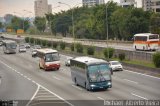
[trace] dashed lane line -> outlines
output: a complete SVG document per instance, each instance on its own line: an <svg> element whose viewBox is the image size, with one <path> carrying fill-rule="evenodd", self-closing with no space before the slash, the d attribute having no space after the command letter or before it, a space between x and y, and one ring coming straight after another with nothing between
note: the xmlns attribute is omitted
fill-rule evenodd
<svg viewBox="0 0 160 106"><path fill-rule="evenodd" d="M38 86L38 87L36 91L32 97L31 99L32 101L34 97L37 93L39 89L39 87L40 87L44 89L53 95L54 95L58 98L66 103L71 106L75 106L69 102L55 93L51 91L45 87L39 84L33 80L32 79L30 80ZM8 65L2 61L0 59L0 63L4 64L4 65L12 70L13 70L13 68ZM28 77L25 78L23 74L16 70L16 74L17 73L26 79L30 78L29 79L31 78ZM30 104L28 102L27 106ZM15 70L16 69L14 69L14 70Z"/></svg>
<svg viewBox="0 0 160 106"><path fill-rule="evenodd" d="M138 84L138 82L126 79L122 79L124 80L128 82L129 82L133 83Z"/></svg>
<svg viewBox="0 0 160 106"><path fill-rule="evenodd" d="M134 93L131 93L132 95L140 98L145 100L149 100L148 99L142 96L140 96Z"/></svg>

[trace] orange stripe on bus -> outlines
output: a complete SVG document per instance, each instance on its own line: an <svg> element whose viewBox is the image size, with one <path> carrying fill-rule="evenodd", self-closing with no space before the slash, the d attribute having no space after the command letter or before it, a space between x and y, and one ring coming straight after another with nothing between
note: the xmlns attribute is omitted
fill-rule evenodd
<svg viewBox="0 0 160 106"><path fill-rule="evenodd" d="M159 43L160 45L160 41L134 41L134 44L158 44Z"/></svg>

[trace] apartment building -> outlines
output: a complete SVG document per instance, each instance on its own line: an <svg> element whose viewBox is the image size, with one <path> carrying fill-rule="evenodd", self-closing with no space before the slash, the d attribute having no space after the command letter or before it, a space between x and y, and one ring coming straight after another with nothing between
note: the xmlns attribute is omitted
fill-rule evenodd
<svg viewBox="0 0 160 106"><path fill-rule="evenodd" d="M48 5L48 0L36 0L34 3L35 16L38 17L45 17L45 14L50 13L52 13L52 5Z"/></svg>
<svg viewBox="0 0 160 106"><path fill-rule="evenodd" d="M86 5L90 7L91 6L93 6L97 4L104 4L105 3L104 0L82 0L83 5Z"/></svg>
<svg viewBox="0 0 160 106"><path fill-rule="evenodd" d="M156 12L160 12L160 0L142 0L142 6L145 12L146 11L151 11Z"/></svg>

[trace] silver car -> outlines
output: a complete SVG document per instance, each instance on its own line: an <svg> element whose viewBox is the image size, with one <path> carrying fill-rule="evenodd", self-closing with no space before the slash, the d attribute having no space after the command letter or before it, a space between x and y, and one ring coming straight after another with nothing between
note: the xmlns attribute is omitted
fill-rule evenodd
<svg viewBox="0 0 160 106"><path fill-rule="evenodd" d="M123 67L121 63L118 61L109 61L111 69L113 70L111 71L117 71L118 70L123 71Z"/></svg>
<svg viewBox="0 0 160 106"><path fill-rule="evenodd" d="M70 60L74 58L72 57L70 57L68 58L67 59L65 62L65 65L68 66L70 66Z"/></svg>

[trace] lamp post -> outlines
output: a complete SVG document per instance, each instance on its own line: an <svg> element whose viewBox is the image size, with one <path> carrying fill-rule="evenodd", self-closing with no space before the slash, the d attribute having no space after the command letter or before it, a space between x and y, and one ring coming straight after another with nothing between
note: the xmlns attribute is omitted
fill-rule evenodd
<svg viewBox="0 0 160 106"><path fill-rule="evenodd" d="M49 16L49 22L50 26L51 36L53 34L52 31L51 22L52 24L50 14ZM59 7L61 6L56 6L51 9L54 9ZM51 12L51 14L52 14L52 13Z"/></svg>
<svg viewBox="0 0 160 106"><path fill-rule="evenodd" d="M108 60L109 58L109 51L108 38L108 2L106 5L106 31L107 43L106 41L107 45L107 46L108 51L107 49L108 54L107 52L108 56Z"/></svg>
<svg viewBox="0 0 160 106"><path fill-rule="evenodd" d="M75 49L75 35L74 28L75 30L74 26L74 22L73 9L72 10L71 5L61 2L57 2L60 4L63 4L68 6L72 11L72 34L74 41L74 51ZM83 4L81 3L79 3L74 6L74 7L79 4Z"/></svg>

